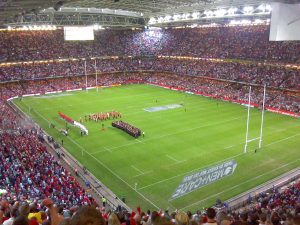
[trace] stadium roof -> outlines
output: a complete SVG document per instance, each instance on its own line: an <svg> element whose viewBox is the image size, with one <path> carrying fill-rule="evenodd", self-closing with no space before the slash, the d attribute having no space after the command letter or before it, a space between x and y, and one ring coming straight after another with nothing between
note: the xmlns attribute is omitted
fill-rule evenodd
<svg viewBox="0 0 300 225"><path fill-rule="evenodd" d="M142 13L147 17L154 16L159 16L163 14L179 13L183 13L189 11L205 10L211 8L231 6L233 5L236 6L261 3L263 1L255 0L247 0L243 1L239 0L120 0L116 2L112 0L101 0L103 1L95 0L75 0L65 4L65 6L76 7L93 8L91 7L100 8L119 9L137 12Z"/></svg>
<svg viewBox="0 0 300 225"><path fill-rule="evenodd" d="M168 16L172 16L176 14L195 13L203 13L203 11L233 8L240 8L246 6L252 6L257 7L262 4L267 4L271 1L255 0L171 0L66 0L62 1L54 0L0 0L0 24L8 24L12 22L20 24L23 23L43 22L45 23L50 21L53 24L62 25L71 20L70 13L80 25L84 25L88 21L91 23L97 21L104 25L109 25L109 21L112 21L112 25L117 21L113 21L116 16L118 20L116 25L126 24L129 25L134 25L135 22L138 25L147 25L150 19ZM86 21L81 24L77 21L85 20L81 17L76 17L75 14L86 15L101 15L100 19L94 21L89 18L85 18ZM59 19L53 18L56 14L60 15ZM119 18L127 18L127 20L121 19ZM110 18L106 16L110 14Z"/></svg>

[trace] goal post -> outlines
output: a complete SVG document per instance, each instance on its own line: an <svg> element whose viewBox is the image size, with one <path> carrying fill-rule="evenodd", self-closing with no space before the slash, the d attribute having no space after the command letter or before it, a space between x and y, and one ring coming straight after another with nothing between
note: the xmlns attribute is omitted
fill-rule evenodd
<svg viewBox="0 0 300 225"><path fill-rule="evenodd" d="M264 85L263 93L262 110L261 115L260 132L258 137L253 138L249 139L249 130L250 116L251 98L252 88L251 86L249 87L248 100L247 120L246 121L246 133L244 149L244 153L247 153L248 151L248 143L258 140L258 149L261 149L262 147L263 132L264 122L265 101L266 99L266 85ZM255 148L255 152L257 149L257 148Z"/></svg>
<svg viewBox="0 0 300 225"><path fill-rule="evenodd" d="M97 67L97 61L95 58L95 65L94 63L95 70L96 82L95 86L96 84L96 89L98 93L98 80Z"/></svg>
<svg viewBox="0 0 300 225"><path fill-rule="evenodd" d="M266 89L266 85L264 85L263 99L262 110L261 122L260 133L259 145L259 149L261 149L262 145L262 137L263 133L264 117L265 105Z"/></svg>
<svg viewBox="0 0 300 225"><path fill-rule="evenodd" d="M246 127L246 137L244 149L244 153L247 153L248 143L249 126L250 117L250 113L251 99L251 86L249 87L248 102L247 118Z"/></svg>
<svg viewBox="0 0 300 225"><path fill-rule="evenodd" d="M86 91L88 91L88 87L87 74L87 70L86 66L87 68L86 61L85 59L84 63L84 67L85 79L86 87Z"/></svg>

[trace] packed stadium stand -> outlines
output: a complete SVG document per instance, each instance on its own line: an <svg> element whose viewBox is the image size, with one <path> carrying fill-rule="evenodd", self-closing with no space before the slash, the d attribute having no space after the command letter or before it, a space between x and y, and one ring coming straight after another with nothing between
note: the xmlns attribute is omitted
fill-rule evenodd
<svg viewBox="0 0 300 225"><path fill-rule="evenodd" d="M274 188L253 198L239 210L229 210L226 206L203 209L195 212L164 209L154 211L140 208L129 210L122 207L113 207L95 199L88 190L88 186L81 182L63 165L54 156L45 140L42 130L29 120L21 117L7 104L7 100L15 96L68 90L99 86L109 86L117 84L150 84L193 93L200 95L237 103L246 103L248 99L248 87L250 83L256 93L252 100L252 105L260 109L263 96L263 87L267 86L268 94L265 107L271 110L300 117L300 42L269 42L270 25L249 25L247 26L219 26L196 28L174 28L155 30L108 29L95 32L95 41L81 42L65 42L63 29L47 31L30 31L8 30L0 31L0 189L5 191L0 194L0 224L7 225L35 224L52 225L67 224L86 225L90 224L105 225L170 225L174 224L183 225L209 224L226 225L265 225L300 225L300 182L297 180L281 188ZM95 71L102 76L96 83ZM84 68L86 62L86 75Z"/></svg>
<svg viewBox="0 0 300 225"><path fill-rule="evenodd" d="M95 33L95 41L86 43L74 43L64 42L64 35L63 30L47 31L33 31L1 32L0 37L2 49L1 48L1 61L23 61L53 59L64 58L77 58L99 56L118 56L129 55L133 56L150 55L190 56L212 58L226 58L260 60L267 60L294 63L299 59L298 51L300 47L298 42L269 42L269 26L263 25L257 25L255 26L219 27L198 28L170 29L142 31L136 31L128 30L124 31L102 30Z"/></svg>

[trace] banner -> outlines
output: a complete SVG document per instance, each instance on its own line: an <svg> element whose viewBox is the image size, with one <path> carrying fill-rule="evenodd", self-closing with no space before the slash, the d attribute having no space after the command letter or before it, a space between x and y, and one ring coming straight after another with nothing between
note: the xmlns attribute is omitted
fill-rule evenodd
<svg viewBox="0 0 300 225"><path fill-rule="evenodd" d="M188 175L184 177L181 183L177 188L171 197L171 199L174 199L182 196L186 194L202 187L216 181L221 179L224 177L229 176L233 174L237 166L237 162L235 160L231 160L209 168L202 170L191 175Z"/></svg>
<svg viewBox="0 0 300 225"><path fill-rule="evenodd" d="M80 123L76 121L75 120L73 125L77 127L82 131L85 132L86 135L88 135L88 131L86 127L82 124L80 124Z"/></svg>
<svg viewBox="0 0 300 225"><path fill-rule="evenodd" d="M74 120L71 119L71 118L60 112L58 112L58 115L67 122L73 124L74 124Z"/></svg>

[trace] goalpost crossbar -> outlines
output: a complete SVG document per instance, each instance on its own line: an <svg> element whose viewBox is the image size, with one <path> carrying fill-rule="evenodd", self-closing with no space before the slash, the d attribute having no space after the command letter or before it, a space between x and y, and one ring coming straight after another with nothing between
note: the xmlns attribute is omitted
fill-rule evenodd
<svg viewBox="0 0 300 225"><path fill-rule="evenodd" d="M260 139L260 137L256 137L258 138L255 138L247 140L248 143L256 140Z"/></svg>

